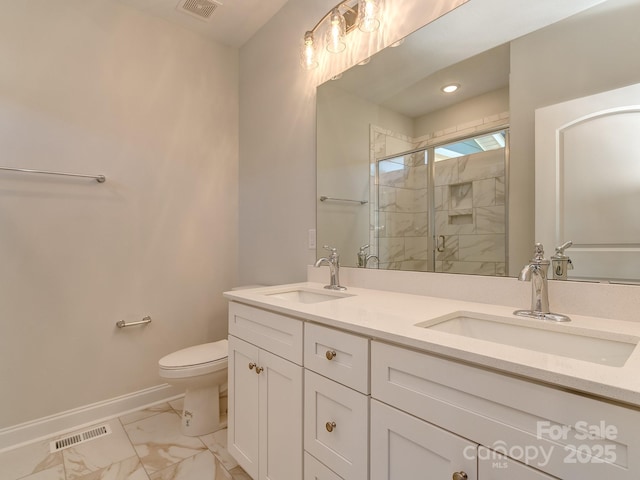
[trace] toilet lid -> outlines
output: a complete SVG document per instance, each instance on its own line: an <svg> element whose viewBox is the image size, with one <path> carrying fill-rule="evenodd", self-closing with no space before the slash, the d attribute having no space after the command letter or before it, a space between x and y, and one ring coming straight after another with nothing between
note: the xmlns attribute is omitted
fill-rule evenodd
<svg viewBox="0 0 640 480"><path fill-rule="evenodd" d="M159 360L159 366L163 368L182 368L209 363L221 360L226 358L228 354L228 341L225 339L215 342L198 345L180 350L167 355Z"/></svg>

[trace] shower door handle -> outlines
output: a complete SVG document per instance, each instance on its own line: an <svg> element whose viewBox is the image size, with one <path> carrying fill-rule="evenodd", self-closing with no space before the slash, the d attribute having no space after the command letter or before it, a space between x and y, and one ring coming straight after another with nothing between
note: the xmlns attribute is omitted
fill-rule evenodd
<svg viewBox="0 0 640 480"><path fill-rule="evenodd" d="M443 235L439 235L438 238L436 250L439 252L444 252L445 250L445 236Z"/></svg>

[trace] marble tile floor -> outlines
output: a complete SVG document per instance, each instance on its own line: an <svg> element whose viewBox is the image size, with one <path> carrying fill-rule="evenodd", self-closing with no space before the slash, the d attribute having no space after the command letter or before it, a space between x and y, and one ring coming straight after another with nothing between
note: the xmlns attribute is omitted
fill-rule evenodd
<svg viewBox="0 0 640 480"><path fill-rule="evenodd" d="M168 403L163 403L106 421L111 427L112 433L89 441L72 446L55 453L50 453L49 443L57 438L69 436L72 432L17 448L0 454L0 480L252 480L226 451L226 429L199 437L187 437L180 433L180 413L182 406L182 399Z"/></svg>

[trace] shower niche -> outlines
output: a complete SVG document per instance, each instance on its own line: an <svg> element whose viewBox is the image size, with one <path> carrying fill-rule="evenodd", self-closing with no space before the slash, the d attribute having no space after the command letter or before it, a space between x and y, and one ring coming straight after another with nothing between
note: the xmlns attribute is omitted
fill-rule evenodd
<svg viewBox="0 0 640 480"><path fill-rule="evenodd" d="M465 182L465 183L449 185L448 188L448 196L450 200L448 212L449 222L450 225L456 225L473 224L473 182Z"/></svg>

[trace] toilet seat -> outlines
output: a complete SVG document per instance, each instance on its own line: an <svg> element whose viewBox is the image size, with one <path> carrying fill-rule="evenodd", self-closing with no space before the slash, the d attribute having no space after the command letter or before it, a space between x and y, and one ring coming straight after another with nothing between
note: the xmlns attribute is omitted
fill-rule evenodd
<svg viewBox="0 0 640 480"><path fill-rule="evenodd" d="M171 353L160 359L158 363L161 377L168 378L182 378L208 374L227 369L228 341L225 339L219 341L190 347Z"/></svg>

